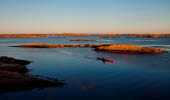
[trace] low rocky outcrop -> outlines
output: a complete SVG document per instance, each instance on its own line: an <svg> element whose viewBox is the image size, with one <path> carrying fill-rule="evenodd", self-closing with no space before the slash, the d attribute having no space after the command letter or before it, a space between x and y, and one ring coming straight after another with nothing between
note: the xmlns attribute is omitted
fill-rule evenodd
<svg viewBox="0 0 170 100"><path fill-rule="evenodd" d="M30 44L26 44L18 46L12 46L15 47L23 47L36 48L53 48L62 47L62 46L55 44L42 44L36 43L32 43Z"/></svg>
<svg viewBox="0 0 170 100"><path fill-rule="evenodd" d="M50 87L63 86L64 84L63 82L51 81L47 80L34 77L30 76L17 73L18 72L4 71L0 70L0 94L3 93L10 92L19 91L23 91L30 90L36 88L45 88Z"/></svg>
<svg viewBox="0 0 170 100"><path fill-rule="evenodd" d="M74 44L60 44L62 45L58 44L41 44L37 43L33 43L31 44L26 44L18 46L9 46L12 47L22 47L35 48L56 48L69 47L77 47L80 45Z"/></svg>
<svg viewBox="0 0 170 100"><path fill-rule="evenodd" d="M9 57L3 56L1 57L0 58L0 70L4 70L8 71L17 72L23 74L27 73L29 70L30 69L26 69L28 68L24 65L27 65L32 62L29 61L16 59Z"/></svg>
<svg viewBox="0 0 170 100"><path fill-rule="evenodd" d="M25 75L29 70L25 65L29 64L30 62L30 61L15 59L10 57L2 56L4 57L0 57L0 93L3 93L17 91L24 91L36 88L54 87L55 86L62 86L66 83L59 81L60 80L45 77L41 77L41 78L34 76L29 75Z"/></svg>
<svg viewBox="0 0 170 100"><path fill-rule="evenodd" d="M98 36L101 38L120 38L120 36L112 35L114 36L110 35L106 35L108 36Z"/></svg>
<svg viewBox="0 0 170 100"><path fill-rule="evenodd" d="M75 40L69 40L72 41L96 41L98 40L93 40L81 39L77 39Z"/></svg>
<svg viewBox="0 0 170 100"><path fill-rule="evenodd" d="M168 52L168 51L163 50L154 48L149 48L136 46L130 45L116 44L112 45L106 46L101 46L94 49L96 51L108 52L115 53L130 53L145 54L156 54Z"/></svg>
<svg viewBox="0 0 170 100"><path fill-rule="evenodd" d="M80 45L74 44L64 44L60 46L67 47L80 47Z"/></svg>
<svg viewBox="0 0 170 100"><path fill-rule="evenodd" d="M1 62L9 64L15 64L26 65L32 63L29 61L17 59L12 58L12 57L3 56L1 57L0 58L0 62Z"/></svg>
<svg viewBox="0 0 170 100"><path fill-rule="evenodd" d="M4 34L6 35L2 34L1 33L0 38L26 38L30 37L33 38L42 37L46 37L48 35L44 34Z"/></svg>
<svg viewBox="0 0 170 100"><path fill-rule="evenodd" d="M28 69L27 68L25 65L15 64L11 64L0 62L0 70L7 71L16 72L22 74L24 74L28 72L30 70Z"/></svg>
<svg viewBox="0 0 170 100"><path fill-rule="evenodd" d="M141 34L136 36L137 37L146 37L151 38L149 37L154 38L167 37L170 37L170 35L168 34L142 34L144 35Z"/></svg>
<svg viewBox="0 0 170 100"><path fill-rule="evenodd" d="M93 50L98 51L108 52L119 53L133 53L148 54L156 54L168 52L168 51L163 50L154 48L150 48L135 46L131 45L115 44L84 44L80 45L74 44L59 44L61 45L53 44L24 44L26 45L16 46L11 46L14 47L22 47L37 48L51 48L66 47L83 47L96 48Z"/></svg>
<svg viewBox="0 0 170 100"><path fill-rule="evenodd" d="M75 37L80 37L88 35L89 34L84 34L70 33L63 33L61 34L0 34L0 38L30 38L28 37L33 38L42 37L55 36L62 36Z"/></svg>
<svg viewBox="0 0 170 100"><path fill-rule="evenodd" d="M18 46L8 46L11 47L22 47L35 48L56 48L69 47L87 47L94 48L102 46L108 46L112 44L84 44L80 45L76 44L45 44L33 43L31 44L26 44Z"/></svg>
<svg viewBox="0 0 170 100"><path fill-rule="evenodd" d="M136 35L140 37L170 37L170 34L126 34L128 33L124 34L116 34L112 33L106 34L100 33L92 34L94 33L89 34L91 33L80 33L82 34L74 33L63 33L59 34L0 34L0 38L25 38L29 37L33 38L36 37L34 38L41 37L50 37L54 36L52 37L57 36L54 38L60 38L60 36L64 36L65 39L65 36L70 37L82 37L90 35L94 35L98 36L97 35L101 37L102 38L117 38L124 35L125 36Z"/></svg>

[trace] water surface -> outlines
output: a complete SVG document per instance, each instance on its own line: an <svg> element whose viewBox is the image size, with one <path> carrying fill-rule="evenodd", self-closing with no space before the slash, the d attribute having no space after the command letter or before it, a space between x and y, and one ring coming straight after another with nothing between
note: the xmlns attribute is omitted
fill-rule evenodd
<svg viewBox="0 0 170 100"><path fill-rule="evenodd" d="M88 36L86 37L78 37L56 38L0 38L0 56L6 56L33 61L28 67L28 68L32 70L29 74L46 76L63 80L66 80L67 84L63 87L50 88L40 89L36 89L28 91L16 92L5 93L0 95L0 100L40 100L93 100L104 100L106 99L111 100L115 99L116 100L152 100L150 99L159 100L169 100L170 98L170 53L156 54L147 55L131 54L122 54L106 53L91 51L91 48L21 48L7 47L11 46L24 44L31 43L61 44L98 44L102 43L123 44L135 45L147 47L158 48L170 51L170 39L168 38L108 38L100 38L97 36ZM113 63L107 62L103 63L95 58L104 56L109 56L107 57L116 61ZM88 39L101 40L99 41L68 41L74 39Z"/></svg>

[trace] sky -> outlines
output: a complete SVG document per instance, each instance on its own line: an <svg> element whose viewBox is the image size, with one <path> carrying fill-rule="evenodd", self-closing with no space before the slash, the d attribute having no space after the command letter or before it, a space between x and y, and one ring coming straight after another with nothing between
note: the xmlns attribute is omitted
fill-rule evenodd
<svg viewBox="0 0 170 100"><path fill-rule="evenodd" d="M25 33L170 33L170 0L0 0L0 34Z"/></svg>

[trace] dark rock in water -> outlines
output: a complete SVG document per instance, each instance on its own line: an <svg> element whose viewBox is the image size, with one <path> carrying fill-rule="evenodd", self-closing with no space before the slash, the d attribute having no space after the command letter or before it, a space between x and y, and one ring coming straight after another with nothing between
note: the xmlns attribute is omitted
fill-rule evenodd
<svg viewBox="0 0 170 100"><path fill-rule="evenodd" d="M43 88L50 87L63 86L65 83L52 78L43 77L43 80L42 77L38 78L35 76L27 75L23 75L30 70L24 65L26 65L30 63L30 61L16 59L4 56L2 57L0 57L0 94L3 93L17 91L23 91L30 90L36 88Z"/></svg>
<svg viewBox="0 0 170 100"><path fill-rule="evenodd" d="M58 81L59 82L55 81L50 81L34 77L20 74L15 72L5 71L1 71L0 69L0 94L3 93L10 92L19 91L23 91L30 90L36 88L44 88L51 87L62 86L66 83L62 82Z"/></svg>
<svg viewBox="0 0 170 100"><path fill-rule="evenodd" d="M30 70L26 68L28 67L24 66L30 63L30 61L16 59L9 57L3 56L1 57L0 58L0 70L10 71L13 72L17 72L21 74L24 74L28 72Z"/></svg>
<svg viewBox="0 0 170 100"><path fill-rule="evenodd" d="M1 57L0 58L0 62L1 62L9 64L15 64L26 65L32 63L29 61L16 59L9 57L3 56Z"/></svg>
<svg viewBox="0 0 170 100"><path fill-rule="evenodd" d="M9 64L0 62L0 70L10 71L13 72L17 72L21 74L24 74L28 72L30 70L28 69L27 68L25 65L15 64Z"/></svg>

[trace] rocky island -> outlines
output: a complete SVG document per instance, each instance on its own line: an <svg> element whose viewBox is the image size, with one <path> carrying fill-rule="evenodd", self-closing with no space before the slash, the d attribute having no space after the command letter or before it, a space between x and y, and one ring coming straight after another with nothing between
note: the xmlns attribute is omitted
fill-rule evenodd
<svg viewBox="0 0 170 100"><path fill-rule="evenodd" d="M42 88L51 87L62 86L66 83L60 81L56 79L49 78L41 76L38 76L41 78L39 78L35 76L29 75L24 75L30 70L24 65L26 65L32 62L29 61L16 59L9 57L4 56L0 57L0 94L3 93L17 91L23 91L30 90L36 88Z"/></svg>
<svg viewBox="0 0 170 100"><path fill-rule="evenodd" d="M135 46L131 45L117 44L111 44L113 45L105 46L100 46L94 49L94 51L111 52L109 53L129 53L144 54L158 54L168 52L168 51L163 50L154 48L150 48Z"/></svg>
<svg viewBox="0 0 170 100"><path fill-rule="evenodd" d="M127 53L132 54L130 53L143 54L156 54L165 53L169 51L153 48L149 48L137 46L132 45L116 44L84 44L80 45L74 44L59 44L61 45L55 44L24 44L26 45L14 46L11 47L21 47L36 48L57 48L61 47L59 48L64 47L86 47L95 48L94 51L110 52L111 53Z"/></svg>
<svg viewBox="0 0 170 100"><path fill-rule="evenodd" d="M69 47L77 47L80 45L74 44L44 44L36 43L32 43L30 44L26 44L18 46L9 46L12 47L21 47L34 48L56 48Z"/></svg>

